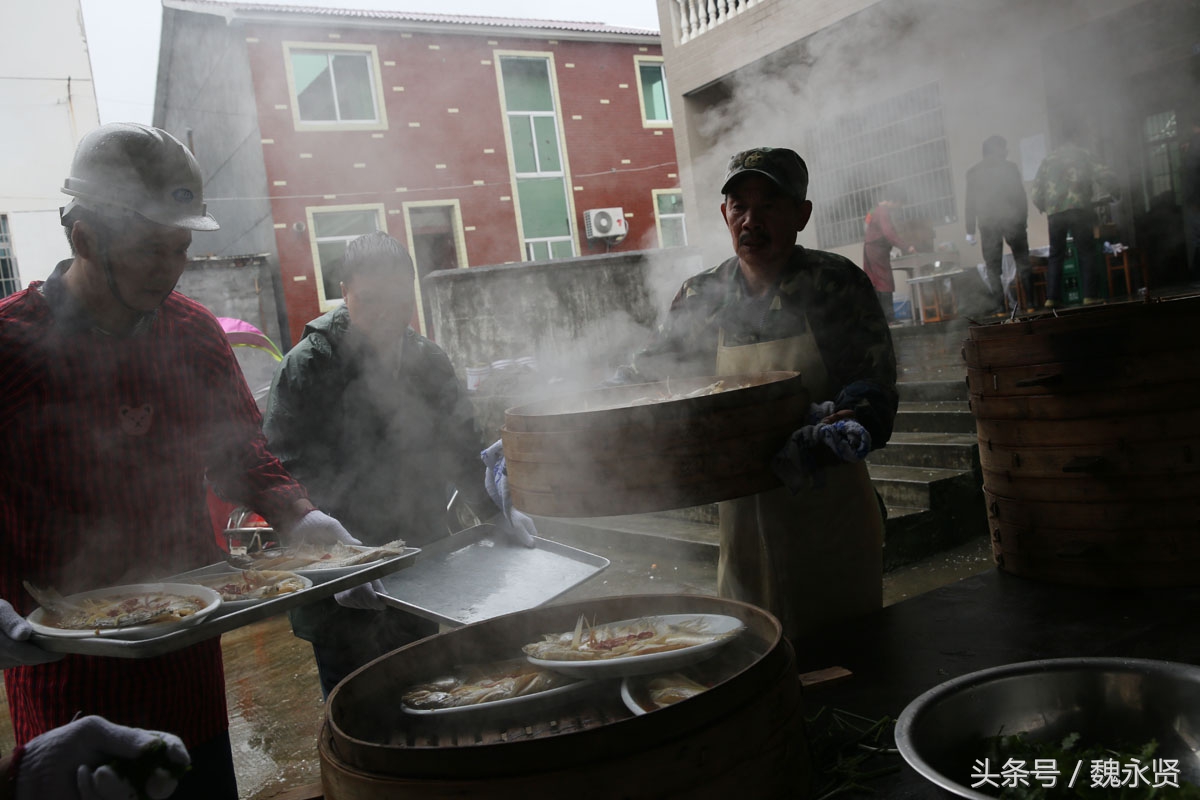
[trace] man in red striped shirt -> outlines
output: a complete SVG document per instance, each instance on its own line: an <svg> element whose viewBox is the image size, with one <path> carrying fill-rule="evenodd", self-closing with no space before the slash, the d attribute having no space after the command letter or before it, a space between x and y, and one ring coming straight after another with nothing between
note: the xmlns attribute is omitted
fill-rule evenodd
<svg viewBox="0 0 1200 800"><path fill-rule="evenodd" d="M202 201L199 167L193 155L168 133L142 125L104 125L82 139L63 192L74 197L62 212L74 258L60 263L49 278L0 302L0 597L23 615L37 607L21 581L72 592L163 577L219 560L206 513L205 477L228 499L255 508L278 529L313 542L349 538L338 522L314 509L305 492L267 449L257 408L219 324L205 308L172 290L187 264L192 231L218 228ZM193 764L175 797L236 798L219 638L164 655L136 660L70 656L42 664L53 655L0 636L0 655L18 749L27 741L82 714L98 714L120 724L175 733L187 744Z"/></svg>

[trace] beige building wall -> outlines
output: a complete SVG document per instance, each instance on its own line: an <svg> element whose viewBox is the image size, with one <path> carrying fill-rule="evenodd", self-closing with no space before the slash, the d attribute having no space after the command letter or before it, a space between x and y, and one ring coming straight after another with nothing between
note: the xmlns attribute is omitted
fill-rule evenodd
<svg viewBox="0 0 1200 800"><path fill-rule="evenodd" d="M804 154L807 131L840 116L935 81L939 85L958 216L937 222L936 241L953 242L964 264L981 260L978 246L967 246L962 218L966 169L980 160L982 140L995 133L1007 138L1010 159L1021 165L1021 140L1050 147L1044 51L1051 37L1135 4L1139 0L886 0L837 3L812 0L763 0L724 23L680 45L675 14L678 0L658 0L663 43L690 243L701 248L711 264L732 254L719 212L719 188L726 160L732 152L756 145L790 146ZM1046 219L1030 206L1029 230L1031 247L1047 244ZM861 264L861 242L833 250ZM816 248L818 239L811 227L801 235L801 244ZM1025 165L1031 175L1037 163Z"/></svg>

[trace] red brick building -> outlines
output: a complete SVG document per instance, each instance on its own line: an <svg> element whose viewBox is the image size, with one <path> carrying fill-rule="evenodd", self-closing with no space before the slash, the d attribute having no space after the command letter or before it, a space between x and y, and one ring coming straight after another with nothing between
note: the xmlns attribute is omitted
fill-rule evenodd
<svg viewBox="0 0 1200 800"><path fill-rule="evenodd" d="M682 206L658 33L586 23L307 8L246 3L165 0L155 124L189 141L205 172L207 196L223 231L196 236L195 253L269 252L278 263L276 296L286 309L288 340L296 342L305 322L340 302L337 271L345 241L378 228L407 243L421 275L439 269L550 259L683 244ZM428 333L427 303L415 321Z"/></svg>

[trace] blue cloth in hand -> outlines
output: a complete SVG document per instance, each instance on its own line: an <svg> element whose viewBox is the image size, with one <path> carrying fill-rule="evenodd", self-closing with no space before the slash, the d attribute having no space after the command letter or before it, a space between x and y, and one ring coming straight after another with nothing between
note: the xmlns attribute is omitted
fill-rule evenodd
<svg viewBox="0 0 1200 800"><path fill-rule="evenodd" d="M795 493L806 487L817 488L824 486L825 480L817 448L826 447L843 462L859 462L871 451L871 438L869 432L860 424L851 418L830 423L817 422L806 425L795 431L784 446L772 459L771 468L789 490ZM817 420L828 416L814 406L809 415L818 413Z"/></svg>

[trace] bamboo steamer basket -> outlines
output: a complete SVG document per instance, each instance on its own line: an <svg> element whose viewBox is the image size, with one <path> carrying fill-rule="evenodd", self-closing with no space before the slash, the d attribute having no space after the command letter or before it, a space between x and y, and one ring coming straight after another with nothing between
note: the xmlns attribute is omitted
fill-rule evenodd
<svg viewBox="0 0 1200 800"><path fill-rule="evenodd" d="M798 675L793 652L773 616L751 605L710 597L679 595L644 595L597 599L519 612L443 633L385 655L350 675L331 693L319 744L323 788L327 800L378 800L382 798L504 798L555 797L592 798L694 798L744 796L771 798L807 798L810 775ZM581 613L600 622L670 613L712 613L736 616L748 629L714 656L740 646L738 671L700 695L638 717L619 700L619 681L597 681L586 697L563 700L561 706L509 717L436 721L402 713L398 700L405 687L460 665L514 657L523 645L549 633L572 629Z"/></svg>
<svg viewBox="0 0 1200 800"><path fill-rule="evenodd" d="M1200 585L1200 338L1195 334L1200 315L1200 297L1188 297L1090 308L1011 324L972 327L962 352L967 363L971 408L976 421L985 495L994 556L999 568L1021 576L1080 585L1123 587Z"/></svg>
<svg viewBox="0 0 1200 800"><path fill-rule="evenodd" d="M771 490L781 484L769 468L771 458L803 422L810 401L797 372L767 372L744 375L698 377L596 390L507 409L501 432L514 507L533 514L564 517L600 516L641 513L700 505ZM633 405L638 398L683 395L718 382L735 387L705 396Z"/></svg>

